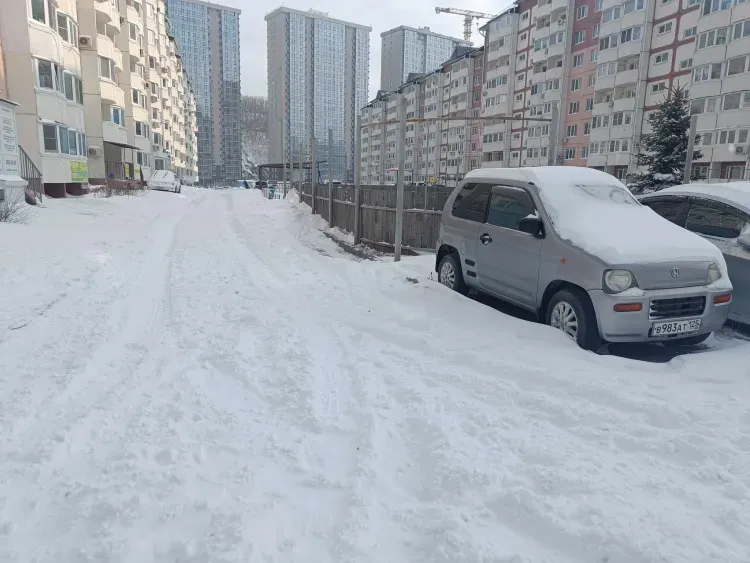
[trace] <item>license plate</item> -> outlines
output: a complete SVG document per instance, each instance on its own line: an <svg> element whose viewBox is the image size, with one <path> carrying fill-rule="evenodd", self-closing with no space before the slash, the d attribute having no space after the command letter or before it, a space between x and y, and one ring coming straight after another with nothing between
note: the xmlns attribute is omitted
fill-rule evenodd
<svg viewBox="0 0 750 563"><path fill-rule="evenodd" d="M651 336L665 336L677 334L683 334L695 332L700 329L702 321L701 319L690 319L692 320L671 321L654 323L652 326Z"/></svg>

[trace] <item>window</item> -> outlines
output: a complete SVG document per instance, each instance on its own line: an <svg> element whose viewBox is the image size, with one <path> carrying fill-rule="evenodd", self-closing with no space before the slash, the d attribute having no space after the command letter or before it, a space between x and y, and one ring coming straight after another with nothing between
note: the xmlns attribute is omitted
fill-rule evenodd
<svg viewBox="0 0 750 563"><path fill-rule="evenodd" d="M149 30L147 31L148 37L148 43L151 45L156 45L156 35L154 31L153 30Z"/></svg>
<svg viewBox="0 0 750 563"><path fill-rule="evenodd" d="M722 63L714 63L712 64L704 65L697 67L693 70L693 82L698 83L710 80L713 80L721 78L722 70Z"/></svg>
<svg viewBox="0 0 750 563"><path fill-rule="evenodd" d="M111 107L112 117L112 122L120 126L124 126L124 109L115 107Z"/></svg>
<svg viewBox="0 0 750 563"><path fill-rule="evenodd" d="M529 194L524 190L520 188L500 186L493 186L491 196L486 222L487 224L499 227L518 231L520 221L530 215L535 216L536 214L535 207Z"/></svg>
<svg viewBox="0 0 750 563"><path fill-rule="evenodd" d="M726 44L728 36L728 28L720 28L701 33L698 37L698 42L697 49L702 49ZM735 34L736 36L736 29Z"/></svg>
<svg viewBox="0 0 750 563"><path fill-rule="evenodd" d="M620 42L623 43L639 40L642 34L642 26L636 26L625 29L621 32L620 37Z"/></svg>
<svg viewBox="0 0 750 563"><path fill-rule="evenodd" d="M594 87L595 85L596 75L593 73L588 75L588 87Z"/></svg>
<svg viewBox="0 0 750 563"><path fill-rule="evenodd" d="M70 43L71 41L70 35L68 27L68 18L63 14L58 13L57 18L58 32L62 39Z"/></svg>
<svg viewBox="0 0 750 563"><path fill-rule="evenodd" d="M54 89L53 66L51 62L43 60L37 60L37 70L38 86L41 88Z"/></svg>
<svg viewBox="0 0 750 563"><path fill-rule="evenodd" d="M632 11L641 10L644 8L645 0L627 0L623 5L623 10L624 14L628 14L634 12Z"/></svg>
<svg viewBox="0 0 750 563"><path fill-rule="evenodd" d="M48 22L49 25L53 30L56 29L57 21L56 12L57 14L56 6L53 2L53 0L47 0L47 4Z"/></svg>
<svg viewBox="0 0 750 563"><path fill-rule="evenodd" d="M68 135L69 155L79 155L78 144L77 140L78 138L78 133L74 131L68 131Z"/></svg>
<svg viewBox="0 0 750 563"><path fill-rule="evenodd" d="M745 20L734 24L734 28L733 37L734 39L738 39L750 36L750 20Z"/></svg>
<svg viewBox="0 0 750 563"><path fill-rule="evenodd" d="M593 110L594 101L593 98L587 98L586 101L585 111L590 112Z"/></svg>
<svg viewBox="0 0 750 563"><path fill-rule="evenodd" d="M687 39L695 36L697 32L697 26L692 26L694 27L687 28L684 30L683 35L683 39Z"/></svg>
<svg viewBox="0 0 750 563"><path fill-rule="evenodd" d="M654 57L654 65L660 65L668 62L669 56L669 52L665 52L659 54Z"/></svg>
<svg viewBox="0 0 750 563"><path fill-rule="evenodd" d="M591 129L591 122L586 122L584 125L584 135L590 135Z"/></svg>
<svg viewBox="0 0 750 563"><path fill-rule="evenodd" d="M652 93L656 93L661 92L667 89L666 82L661 82L653 84L652 83L651 90Z"/></svg>
<svg viewBox="0 0 750 563"><path fill-rule="evenodd" d="M108 79L116 82L116 73L115 64L113 60L99 56L99 71L100 77Z"/></svg>
<svg viewBox="0 0 750 563"><path fill-rule="evenodd" d="M704 0L703 5L702 14L707 15L714 12L727 10L731 8L733 4L733 0Z"/></svg>
<svg viewBox="0 0 750 563"><path fill-rule="evenodd" d="M598 59L598 49L595 48L590 51L590 62L596 62Z"/></svg>
<svg viewBox="0 0 750 563"><path fill-rule="evenodd" d="M579 111L579 102L573 102L569 104L569 114L577 114Z"/></svg>
<svg viewBox="0 0 750 563"><path fill-rule="evenodd" d="M684 205L684 199L680 198L671 198L644 202L643 203L659 215L673 223L678 224L678 218Z"/></svg>
<svg viewBox="0 0 750 563"><path fill-rule="evenodd" d="M565 160L572 160L576 158L576 148L572 147L565 149L565 153L564 156Z"/></svg>
<svg viewBox="0 0 750 563"><path fill-rule="evenodd" d="M731 239L739 236L746 223L746 219L740 215L732 212L724 206L714 203L709 203L691 202L686 221L685 228L699 234L721 238Z"/></svg>
<svg viewBox="0 0 750 563"><path fill-rule="evenodd" d="M671 32L673 26L673 22L671 21L666 23L665 23L658 26L657 30L657 34L660 35Z"/></svg>
<svg viewBox="0 0 750 563"><path fill-rule="evenodd" d="M486 213L487 204L490 192L490 186L486 184L479 184L469 183L462 188L453 203L452 214L454 217L476 222L484 222Z"/></svg>
<svg viewBox="0 0 750 563"><path fill-rule="evenodd" d="M613 34L600 38L599 45L599 50L602 51L607 49L616 47L618 43L618 34Z"/></svg>
<svg viewBox="0 0 750 563"><path fill-rule="evenodd" d="M65 95L68 100L75 101L74 78L72 74L66 72L64 75L64 83Z"/></svg>
<svg viewBox="0 0 750 563"><path fill-rule="evenodd" d="M576 9L576 18L579 20L585 18L587 15L587 5L581 5L583 6L578 6Z"/></svg>
<svg viewBox="0 0 750 563"><path fill-rule="evenodd" d="M737 92L724 95L722 109L723 111L738 109L740 108L742 97L742 92Z"/></svg>
<svg viewBox="0 0 750 563"><path fill-rule="evenodd" d="M687 59L680 61L680 65L679 65L681 70L687 69L691 67L693 62L691 57L690 59Z"/></svg>
<svg viewBox="0 0 750 563"><path fill-rule="evenodd" d="M595 11L599 12L602 8L602 4L603 0L595 0Z"/></svg>
<svg viewBox="0 0 750 563"><path fill-rule="evenodd" d="M584 42L586 38L586 31L585 29L583 30L579 30L575 32L574 40L574 44L578 45L579 44Z"/></svg>
<svg viewBox="0 0 750 563"><path fill-rule="evenodd" d="M581 146L581 151L580 155L581 159L587 159L589 150L589 147L587 146L583 146L582 148Z"/></svg>
<svg viewBox="0 0 750 563"><path fill-rule="evenodd" d="M575 67L579 67L583 65L583 54L578 54L573 57L573 62L572 66Z"/></svg>
<svg viewBox="0 0 750 563"><path fill-rule="evenodd" d="M571 81L571 91L576 91L580 89L581 87L581 83L580 78L576 78Z"/></svg>
<svg viewBox="0 0 750 563"><path fill-rule="evenodd" d="M32 18L37 21L42 23L46 23L45 6L45 0L31 0L31 4Z"/></svg>
<svg viewBox="0 0 750 563"><path fill-rule="evenodd" d="M600 24L598 23L597 23L593 25L592 30L592 36L593 38L597 38L599 35L600 28Z"/></svg>
<svg viewBox="0 0 750 563"><path fill-rule="evenodd" d="M57 126L53 125L47 125L46 123L43 127L43 134L44 148L45 152L58 152L57 141Z"/></svg>
<svg viewBox="0 0 750 563"><path fill-rule="evenodd" d="M568 125L566 128L565 136L568 137L576 137L577 135L577 125L573 124L575 125Z"/></svg>
<svg viewBox="0 0 750 563"><path fill-rule="evenodd" d="M620 19L621 15L621 6L616 6L607 9L602 12L601 21L602 23L606 23L613 20Z"/></svg>
<svg viewBox="0 0 750 563"><path fill-rule="evenodd" d="M69 131L67 127L58 126L59 131L60 149L60 153L65 154L70 154L69 135Z"/></svg>
<svg viewBox="0 0 750 563"><path fill-rule="evenodd" d="M729 76L744 73L747 66L747 56L742 56L731 59L727 62L727 76Z"/></svg>

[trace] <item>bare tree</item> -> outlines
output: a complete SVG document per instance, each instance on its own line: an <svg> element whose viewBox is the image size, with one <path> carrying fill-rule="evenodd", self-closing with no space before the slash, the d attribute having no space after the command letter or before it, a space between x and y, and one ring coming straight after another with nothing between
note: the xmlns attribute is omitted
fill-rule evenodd
<svg viewBox="0 0 750 563"><path fill-rule="evenodd" d="M17 189L5 190L5 198L0 201L0 223L16 223L25 224L31 221L34 216L32 207L26 203L23 190Z"/></svg>

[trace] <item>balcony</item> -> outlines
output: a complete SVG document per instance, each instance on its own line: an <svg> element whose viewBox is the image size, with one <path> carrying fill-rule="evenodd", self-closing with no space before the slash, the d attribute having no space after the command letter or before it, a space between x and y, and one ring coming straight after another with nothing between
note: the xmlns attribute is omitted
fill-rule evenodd
<svg viewBox="0 0 750 563"><path fill-rule="evenodd" d="M628 70L619 70L615 76L614 85L619 86L629 84L634 84L638 81L639 75L639 68L635 68Z"/></svg>
<svg viewBox="0 0 750 563"><path fill-rule="evenodd" d="M123 127L118 125L111 121L103 121L103 141L118 144L127 144L127 130Z"/></svg>
<svg viewBox="0 0 750 563"><path fill-rule="evenodd" d="M96 38L97 53L103 57L113 60L118 70L122 71L123 67L122 54L111 39L108 36L99 34Z"/></svg>
<svg viewBox="0 0 750 563"><path fill-rule="evenodd" d="M125 98L123 90L112 81L108 79L100 77L100 94L103 103L107 105L114 105L120 107L124 107L124 103Z"/></svg>
<svg viewBox="0 0 750 563"><path fill-rule="evenodd" d="M631 97L629 98L621 98L614 101L614 105L612 109L613 112L620 111L635 111L636 102L636 97Z"/></svg>
<svg viewBox="0 0 750 563"><path fill-rule="evenodd" d="M94 4L96 17L96 23L109 27L109 29L104 30L113 35L119 33L121 29L120 14L116 7L111 2L107 1L105 2L95 2Z"/></svg>
<svg viewBox="0 0 750 563"><path fill-rule="evenodd" d="M608 153L606 158L607 166L627 166L630 164L631 156L628 152L615 152L613 153Z"/></svg>
<svg viewBox="0 0 750 563"><path fill-rule="evenodd" d="M131 39L129 41L129 53L131 60L135 61L139 61L144 55L144 51L138 41Z"/></svg>

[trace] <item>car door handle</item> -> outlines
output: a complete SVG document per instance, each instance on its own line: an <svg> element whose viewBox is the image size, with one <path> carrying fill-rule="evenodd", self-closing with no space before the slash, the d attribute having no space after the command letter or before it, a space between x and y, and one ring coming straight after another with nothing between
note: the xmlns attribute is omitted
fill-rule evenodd
<svg viewBox="0 0 750 563"><path fill-rule="evenodd" d="M480 241L485 245L490 243L491 241L492 243L492 238L489 234L485 233L480 236Z"/></svg>

